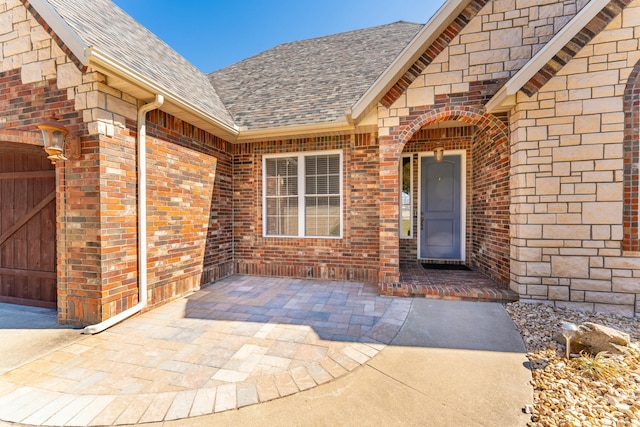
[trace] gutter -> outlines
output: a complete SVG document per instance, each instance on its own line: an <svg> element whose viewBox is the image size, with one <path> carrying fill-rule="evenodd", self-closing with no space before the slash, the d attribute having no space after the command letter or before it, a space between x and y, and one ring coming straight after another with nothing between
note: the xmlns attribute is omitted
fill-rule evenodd
<svg viewBox="0 0 640 427"><path fill-rule="evenodd" d="M137 86L152 93L163 93L167 101L184 110L192 113L202 120L215 126L231 137L222 137L232 143L275 139L285 137L293 137L304 135L350 132L356 129L350 110L345 110L345 121L324 123L315 123L274 128L266 128L250 129L242 128L234 124L230 125L224 122L197 106L185 100L181 96L169 91L132 69L120 63L93 47L85 48L85 55L90 60L90 64L125 78Z"/></svg>
<svg viewBox="0 0 640 427"><path fill-rule="evenodd" d="M98 324L87 326L82 330L82 334L95 334L101 332L139 312L147 306L147 232L146 209L147 198L146 181L146 114L150 111L158 108L164 103L164 99L163 95L157 94L153 102L146 104L139 108L137 119L137 142L138 174L138 300L138 304Z"/></svg>
<svg viewBox="0 0 640 427"><path fill-rule="evenodd" d="M306 136L316 134L351 132L356 129L355 124L346 121L342 122L316 123L290 126L275 128L241 129L236 142L246 142L260 140L267 140L275 138L281 138L301 136Z"/></svg>

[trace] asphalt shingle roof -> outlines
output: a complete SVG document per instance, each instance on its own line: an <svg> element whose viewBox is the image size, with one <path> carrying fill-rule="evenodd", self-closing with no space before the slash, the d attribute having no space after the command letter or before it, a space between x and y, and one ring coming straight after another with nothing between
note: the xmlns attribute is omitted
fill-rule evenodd
<svg viewBox="0 0 640 427"><path fill-rule="evenodd" d="M229 126L233 126L233 120L206 75L199 70L164 42L109 0L47 0L64 20L89 47L93 47L143 76L153 81L215 117Z"/></svg>
<svg viewBox="0 0 640 427"><path fill-rule="evenodd" d="M253 129L344 121L344 112L355 103L410 42L423 25L401 21L396 23L312 39L283 44L252 57L210 74L210 79L238 126Z"/></svg>
<svg viewBox="0 0 640 427"><path fill-rule="evenodd" d="M235 125L249 129L263 129L299 125L344 122L344 112L358 100L416 35L423 25L401 21L391 24L306 40L283 44L206 76L164 42L109 0L47 0L67 24L74 30L84 43L148 79L231 127Z"/></svg>

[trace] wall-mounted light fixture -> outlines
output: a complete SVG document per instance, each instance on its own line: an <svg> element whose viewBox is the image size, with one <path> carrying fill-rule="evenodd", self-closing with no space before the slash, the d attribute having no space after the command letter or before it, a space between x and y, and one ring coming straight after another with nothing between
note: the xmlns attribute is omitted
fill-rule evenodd
<svg viewBox="0 0 640 427"><path fill-rule="evenodd" d="M77 159L80 157L80 142L78 137L74 136L68 136L69 131L64 127L55 119L49 119L37 125L42 134L44 149L48 155L48 159L54 164L58 161L63 161L68 160L68 156Z"/></svg>
<svg viewBox="0 0 640 427"><path fill-rule="evenodd" d="M434 159L436 163L438 163L442 162L443 158L444 148L441 146L437 146L433 151L434 155ZM441 140L443 136L442 130L440 125L440 121L436 121L437 129L437 139Z"/></svg>
<svg viewBox="0 0 640 427"><path fill-rule="evenodd" d="M435 162L439 163L443 161L444 148L440 146L439 146L434 149L434 154Z"/></svg>

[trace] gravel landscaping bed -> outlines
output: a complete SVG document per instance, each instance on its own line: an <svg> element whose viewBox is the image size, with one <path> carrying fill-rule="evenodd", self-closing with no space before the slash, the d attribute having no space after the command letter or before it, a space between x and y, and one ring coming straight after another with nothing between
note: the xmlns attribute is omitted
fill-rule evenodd
<svg viewBox="0 0 640 427"><path fill-rule="evenodd" d="M640 426L640 342L640 319L626 318L609 315L579 312L547 306L516 302L504 305L519 329L525 343L532 373L534 390L534 406L525 410L531 414L530 427L555 426L578 426L582 427L597 426L635 427ZM602 354L597 358L575 355L568 361L565 356L565 346L554 341L553 336L560 328L561 320L576 323L591 322L611 327L630 334L631 344L622 355Z"/></svg>

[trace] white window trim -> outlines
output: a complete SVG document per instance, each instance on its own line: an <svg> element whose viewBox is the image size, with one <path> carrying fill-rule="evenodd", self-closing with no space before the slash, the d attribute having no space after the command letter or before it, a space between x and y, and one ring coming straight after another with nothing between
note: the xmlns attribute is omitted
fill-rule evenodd
<svg viewBox="0 0 640 427"><path fill-rule="evenodd" d="M343 179L343 154L342 150L327 150L325 151L295 152L263 155L262 164L262 223L263 237L276 238L326 239L343 239L344 196ZM306 185L304 159L309 156L326 155L334 155L339 154L339 163L340 213L339 217L340 223L340 234L337 236L325 236L305 235L305 201ZM285 158L288 157L298 157L298 204L299 208L298 219L298 235L277 235L267 234L267 229L266 224L267 218L266 187L267 189L266 163L268 159L279 158Z"/></svg>
<svg viewBox="0 0 640 427"><path fill-rule="evenodd" d="M402 192L402 181L404 180L403 169L403 160L406 158L410 158L410 213L409 217L410 221L410 232L408 236L405 236L400 233L400 239L414 239L414 233L413 231L414 227L414 176L413 169L414 157L413 153L408 153L401 156L400 168L401 180L400 178L399 195L400 198L399 203L400 212L399 225L401 231L402 229Z"/></svg>

